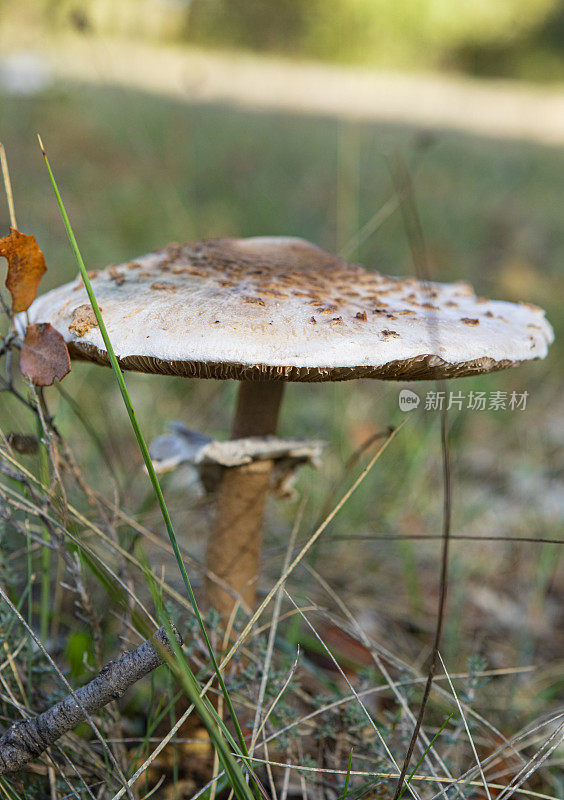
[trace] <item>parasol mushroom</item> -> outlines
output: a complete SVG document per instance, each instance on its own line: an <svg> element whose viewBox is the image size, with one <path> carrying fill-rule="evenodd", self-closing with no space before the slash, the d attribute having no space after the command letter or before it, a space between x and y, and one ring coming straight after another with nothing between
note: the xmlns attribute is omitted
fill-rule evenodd
<svg viewBox="0 0 564 800"><path fill-rule="evenodd" d="M554 334L540 307L497 301L476 296L468 283L424 283L414 278L393 278L353 265L301 239L263 237L247 239L223 239L176 244L92 276L92 283L121 368L150 373L239 380L238 401L231 435L234 439L275 434L284 385L290 381L313 382L368 378L411 380L459 377L493 371L545 356ZM250 609L254 606L262 536L263 509L269 488L272 461L262 460L224 470L218 493L216 520L208 542L208 568L224 580ZM37 299L28 311L31 322L49 322L65 337L71 356L108 365L109 359L80 278ZM225 618L233 606L233 596L218 584L208 585L209 600Z"/></svg>

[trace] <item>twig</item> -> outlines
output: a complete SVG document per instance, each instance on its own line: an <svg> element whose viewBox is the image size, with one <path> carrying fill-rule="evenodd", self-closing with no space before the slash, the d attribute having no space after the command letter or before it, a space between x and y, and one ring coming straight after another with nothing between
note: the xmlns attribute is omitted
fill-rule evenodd
<svg viewBox="0 0 564 800"><path fill-rule="evenodd" d="M443 509L442 546L439 589L439 598L435 632L429 669L420 708L392 799L399 800L403 792L403 786L423 721L439 659L439 652L444 624L448 591L449 551L451 528L451 488L450 455L448 432L448 418L446 409L441 409L440 420L441 445L443 468ZM409 242L413 262L418 279L425 284L429 282L429 270L426 246L421 224L416 205L410 177L401 159L397 158L391 169ZM436 345L440 344L440 337L434 316L429 316L428 320L430 332L436 339ZM445 381L437 378L437 388L442 389Z"/></svg>
<svg viewBox="0 0 564 800"><path fill-rule="evenodd" d="M85 712L92 713L97 711L112 701L122 696L129 687L163 663L162 649L172 654L172 649L164 628L160 628L151 639L145 641L133 651L126 651L115 661L111 662L89 683L70 694L66 698L38 716L13 724L0 739L0 774L18 771L25 764L42 753L65 733L71 730L87 717ZM176 634L180 644L180 636Z"/></svg>

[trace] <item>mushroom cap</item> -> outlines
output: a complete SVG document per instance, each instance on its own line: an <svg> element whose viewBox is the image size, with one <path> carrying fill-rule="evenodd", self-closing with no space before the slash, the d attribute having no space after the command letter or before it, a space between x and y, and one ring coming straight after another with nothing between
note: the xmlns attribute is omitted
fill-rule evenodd
<svg viewBox="0 0 564 800"><path fill-rule="evenodd" d="M468 283L426 283L413 278L388 277L347 262L301 239L263 237L246 239L220 239L173 245L124 264L89 275L114 349L122 368L145 372L225 379L315 381L373 378L411 380L455 377L492 371L545 356L554 334L541 308L527 304L496 301L476 296ZM77 279L38 298L28 310L31 322L49 322L63 335L72 356L105 364L110 363L80 275Z"/></svg>

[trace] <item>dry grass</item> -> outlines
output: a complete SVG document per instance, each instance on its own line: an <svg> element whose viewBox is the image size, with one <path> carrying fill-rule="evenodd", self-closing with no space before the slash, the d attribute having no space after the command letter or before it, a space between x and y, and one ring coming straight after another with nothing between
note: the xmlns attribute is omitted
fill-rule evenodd
<svg viewBox="0 0 564 800"><path fill-rule="evenodd" d="M437 416L421 409L407 420L397 408L397 386L369 383L290 387L281 431L328 439L330 446L321 471L301 473L296 502L271 503L260 592L265 606L253 627L241 613L233 628L235 668L226 669L227 686L254 745L255 766L269 796L338 798L343 793L351 747L353 751L348 796L390 797L420 702L433 635L437 602L442 468ZM411 787L414 797L560 797L562 749L551 750L562 734L563 582L559 544L562 509L562 401L558 343L548 361L503 374L464 381L465 390L529 390L526 412L452 412L453 508L450 588L442 655L446 669L437 675L416 759L452 715L419 766ZM43 131L90 268L131 256L171 239L225 233L293 232L334 247L335 208L339 208L339 244L345 244L393 191L374 143L386 135L378 129L197 108L99 89L48 94L40 100L0 99L20 226L38 236L48 256L50 285L68 278L74 269L40 163L15 129ZM167 612L184 634L187 654L203 685L212 671L109 371L77 364L60 388L46 391L43 421L10 392L0 395L2 585L29 625L38 631L43 617L45 650L74 685L78 685L156 621L155 599L145 575L148 564ZM562 318L556 302L564 242L555 205L560 192L560 154L514 144L501 146L447 137L423 153L410 132L399 132L398 141L415 163L416 189L437 277L471 276L481 292L525 297L546 304L558 329ZM132 790L135 796L196 797L215 773L210 742L177 683L162 668L119 703L95 718L107 746L128 778L149 760ZM25 772L0 783L5 797L114 797L121 785L105 750L83 726ZM233 386L174 379L129 375L128 383L146 437L162 433L166 420L178 418L213 435L226 431ZM15 616L3 605L0 698L3 723L50 706L63 690L56 674ZM203 548L213 500L189 489L179 473L170 476L164 488L189 576L201 596ZM412 269L401 223L394 215L359 250L360 257L393 273ZM330 514L377 452L381 439L362 451L363 442L405 421L333 519ZM46 460L18 451L5 437L14 432L40 436ZM216 654L227 652L212 613L206 619ZM38 399L17 379L14 387L33 407ZM517 789L511 788L536 765L539 769ZM219 776L216 791L227 793Z"/></svg>

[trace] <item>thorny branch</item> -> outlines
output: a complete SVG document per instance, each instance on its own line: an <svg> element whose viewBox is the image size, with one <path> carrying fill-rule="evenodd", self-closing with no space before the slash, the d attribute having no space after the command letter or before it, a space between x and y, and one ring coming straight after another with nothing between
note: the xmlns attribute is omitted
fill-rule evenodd
<svg viewBox="0 0 564 800"><path fill-rule="evenodd" d="M97 677L40 715L13 724L0 738L0 774L17 771L28 762L42 753L58 739L86 718L86 713L96 712L113 700L120 698L132 685L164 662L163 651L173 654L172 647L164 628L159 628L152 638L145 641L134 650L126 651L116 660L104 667ZM182 644L181 636L173 629L178 642Z"/></svg>

